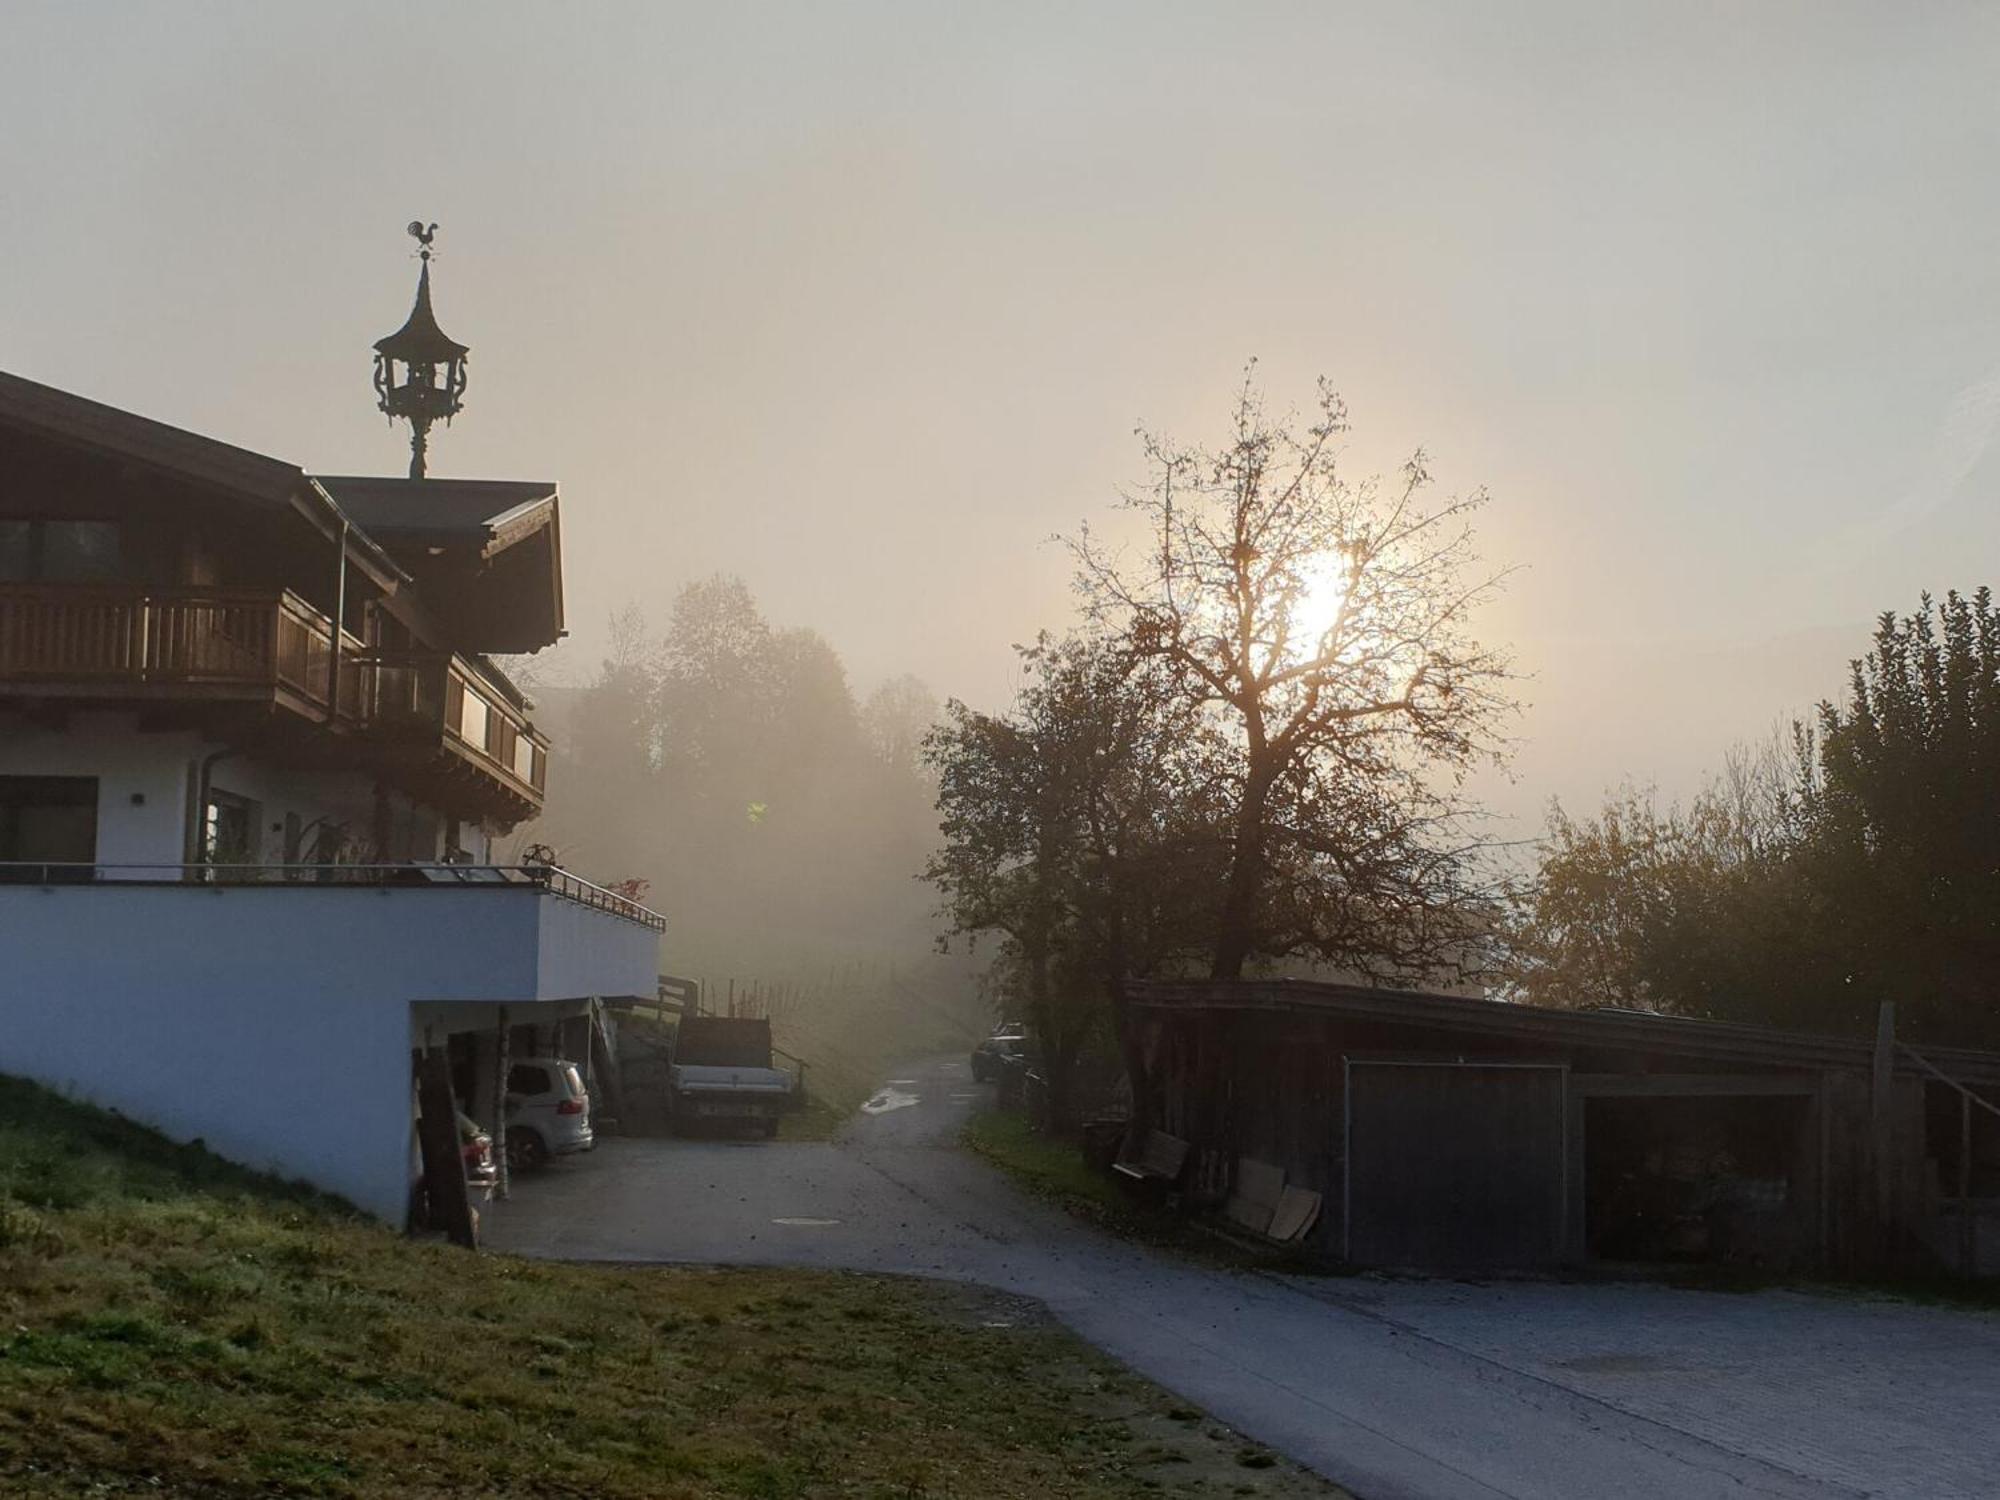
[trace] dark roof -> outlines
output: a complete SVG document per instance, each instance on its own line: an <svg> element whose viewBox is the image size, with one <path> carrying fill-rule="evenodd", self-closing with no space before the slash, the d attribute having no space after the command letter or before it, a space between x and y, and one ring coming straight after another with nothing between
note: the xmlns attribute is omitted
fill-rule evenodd
<svg viewBox="0 0 2000 1500"><path fill-rule="evenodd" d="M428 258L423 264L412 310L403 326L395 332L377 341L374 346L378 352L391 358L417 364L437 364L464 357L470 349L449 338L438 325L432 308Z"/></svg>
<svg viewBox="0 0 2000 1500"><path fill-rule="evenodd" d="M0 370L0 423L59 443L105 454L214 489L254 504L324 516L331 503L323 496L314 496L307 475L297 466ZM363 527L356 529L355 547L386 579L406 576Z"/></svg>
<svg viewBox="0 0 2000 1500"><path fill-rule="evenodd" d="M554 482L343 476L314 476L356 523L378 538L447 543L479 542L483 551L496 551L548 523L555 513L558 491Z"/></svg>
<svg viewBox="0 0 2000 1500"><path fill-rule="evenodd" d="M556 484L545 482L325 476L316 480L357 524L382 542L418 580L429 605L467 641L488 652L531 652L551 643L564 633L559 501Z"/></svg>
<svg viewBox="0 0 2000 1500"><path fill-rule="evenodd" d="M0 372L0 422L83 446L111 451L125 458L222 488L244 497L277 505L289 505L303 487L304 475L298 466L212 439L5 372Z"/></svg>
<svg viewBox="0 0 2000 1500"><path fill-rule="evenodd" d="M1548 1045L1641 1050L1785 1067L1869 1069L1873 1055L1873 1040L1632 1011L1540 1008L1504 1002L1304 980L1274 979L1239 981L1133 981L1126 986L1130 1003L1145 1008L1189 1011L1252 1010L1290 1012L1429 1029L1441 1032L1539 1041ZM2000 1053L1920 1045L1921 1056L1954 1077L1975 1084L2000 1083ZM1908 1071L1917 1067L1907 1056L1898 1056L1897 1068Z"/></svg>
<svg viewBox="0 0 2000 1500"><path fill-rule="evenodd" d="M423 606L458 630L469 648L488 651L533 651L561 637L563 610L557 486L549 482L311 476L293 465L0 371L0 424L44 439L138 464L257 505L291 510L331 537L347 522L352 553L386 587L417 580ZM471 579L440 576L455 571Z"/></svg>

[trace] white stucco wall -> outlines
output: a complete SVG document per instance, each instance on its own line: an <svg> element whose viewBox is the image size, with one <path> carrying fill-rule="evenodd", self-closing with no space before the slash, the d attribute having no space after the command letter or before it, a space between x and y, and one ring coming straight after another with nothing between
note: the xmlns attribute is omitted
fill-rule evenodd
<svg viewBox="0 0 2000 1500"><path fill-rule="evenodd" d="M568 900L552 899L543 902L537 958L539 994L656 997L659 971L659 935L646 928Z"/></svg>
<svg viewBox="0 0 2000 1500"><path fill-rule="evenodd" d="M97 861L103 866L178 865L188 859L188 822L203 763L226 747L188 731L142 731L130 712L76 713L61 730L51 730L16 714L0 713L0 775L96 776L99 780ZM295 815L304 830L324 819L341 825L360 841L373 838L375 778L361 773L280 767L254 755L231 752L209 763L209 787L256 803L255 845L248 863L283 863L286 815ZM395 847L388 858L437 858L441 852L442 816L393 791L389 800ZM482 857L488 841L483 831L466 826L460 842ZM148 878L149 872L111 871L106 878ZM313 837L305 835L301 854L310 860Z"/></svg>
<svg viewBox="0 0 2000 1500"><path fill-rule="evenodd" d="M528 888L215 887L108 883L84 886L0 886L0 1071L27 1076L258 1168L311 1181L396 1224L405 1215L411 1142L409 1053L415 1002L431 1015L483 1016L491 1005L652 991L658 937L645 928Z"/></svg>
<svg viewBox="0 0 2000 1500"><path fill-rule="evenodd" d="M138 733L132 714L75 714L63 730L50 730L17 715L0 713L0 775L98 776L98 860L105 864L177 864L183 862L191 780L203 748L194 732Z"/></svg>

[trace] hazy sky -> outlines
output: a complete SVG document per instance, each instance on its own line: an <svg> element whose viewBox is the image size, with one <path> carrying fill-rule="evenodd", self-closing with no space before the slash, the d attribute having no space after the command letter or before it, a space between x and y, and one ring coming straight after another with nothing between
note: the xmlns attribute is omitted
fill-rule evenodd
<svg viewBox="0 0 2000 1500"><path fill-rule="evenodd" d="M561 480L573 634L556 671L587 674L609 610L719 569L744 574L777 620L822 628L864 689L894 671L991 705L1012 681L1008 644L1066 616L1066 561L1049 543L1142 474L1132 427L1217 435L1242 361L1257 355L1275 398L1304 402L1322 371L1349 397L1356 471L1389 467L1422 442L1446 488L1491 487L1485 550L1525 570L1486 624L1533 672L1515 783L1495 796L1530 820L1552 792L1581 804L1627 773L1679 791L1728 744L1837 689L1875 611L2000 575L2000 8L1940 5L1197 6L266 4L9 5L0 31L0 366L327 471L399 471L408 450L373 410L368 345L402 321L416 268L404 222L440 221L439 318L474 350L467 412L433 443L433 473Z"/></svg>

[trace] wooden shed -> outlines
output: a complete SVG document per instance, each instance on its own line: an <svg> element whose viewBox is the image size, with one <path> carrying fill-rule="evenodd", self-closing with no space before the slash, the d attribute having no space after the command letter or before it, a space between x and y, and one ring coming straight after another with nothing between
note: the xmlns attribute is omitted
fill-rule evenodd
<svg viewBox="0 0 2000 1500"><path fill-rule="evenodd" d="M1183 1189L1196 1201L1224 1202L1241 1172L1281 1169L1287 1182L1320 1194L1325 1205L1308 1244L1321 1254L1356 1264L1462 1269L1705 1263L1854 1272L1894 1267L2000 1268L2000 1054L1900 1046L1890 1033L1868 1041L1606 1009L1564 1010L1297 980L1135 983L1128 994L1147 1074L1135 1097L1140 1123L1190 1143Z"/></svg>

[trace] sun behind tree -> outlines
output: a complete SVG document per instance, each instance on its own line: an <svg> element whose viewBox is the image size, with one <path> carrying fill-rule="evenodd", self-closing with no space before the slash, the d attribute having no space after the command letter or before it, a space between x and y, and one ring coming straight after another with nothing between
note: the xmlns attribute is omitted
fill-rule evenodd
<svg viewBox="0 0 2000 1500"><path fill-rule="evenodd" d="M1389 485L1374 477L1351 482L1337 469L1336 440L1348 430L1345 405L1323 380L1313 416L1302 426L1268 414L1251 370L1237 400L1229 442L1214 451L1145 438L1152 483L1125 499L1148 523L1149 542L1132 562L1105 549L1087 529L1071 543L1087 615L1137 656L1165 663L1181 696L1215 725L1233 751L1231 851L1212 958L1215 978L1237 978L1250 959L1300 955L1362 973L1424 975L1466 966L1489 904L1459 787L1466 770L1502 755L1501 723L1513 711L1508 658L1475 639L1471 617L1502 577L1479 571L1469 522L1485 493L1435 501L1421 450Z"/></svg>

